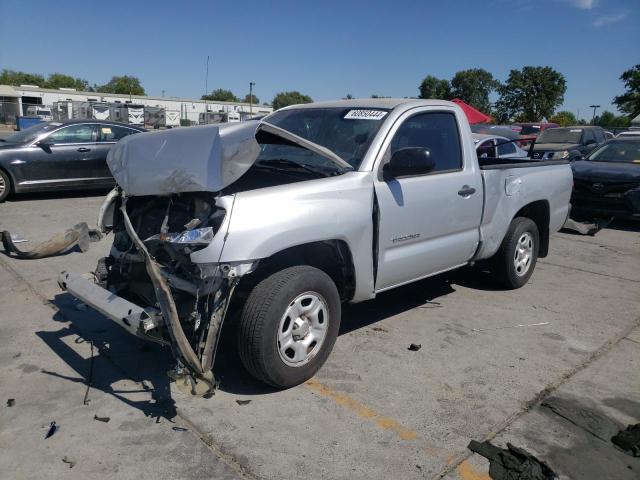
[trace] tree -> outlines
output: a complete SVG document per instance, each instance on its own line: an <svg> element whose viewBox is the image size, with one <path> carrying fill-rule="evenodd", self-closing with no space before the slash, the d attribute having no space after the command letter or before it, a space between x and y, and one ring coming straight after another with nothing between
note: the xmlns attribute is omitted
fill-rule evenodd
<svg viewBox="0 0 640 480"><path fill-rule="evenodd" d="M439 79L431 75L429 75L424 78L419 87L420 97L418 98L427 99L442 99L449 100L453 98L451 95L451 86L448 80L443 79Z"/></svg>
<svg viewBox="0 0 640 480"><path fill-rule="evenodd" d="M630 118L626 116L617 116L613 113L609 111L603 111L601 115L595 118L595 124L604 127L617 127L619 128L628 127L630 123Z"/></svg>
<svg viewBox="0 0 640 480"><path fill-rule="evenodd" d="M20 85L35 85L41 87L46 87L46 81L43 75L33 74L5 69L4 68L0 74L0 84L19 86Z"/></svg>
<svg viewBox="0 0 640 480"><path fill-rule="evenodd" d="M477 69L470 69L457 72L451 80L452 91L451 92L452 98L459 98L479 110L483 112L489 113L491 109L491 104L489 100L489 94L499 86L499 82L495 80L492 74L484 69L479 68Z"/></svg>
<svg viewBox="0 0 640 480"><path fill-rule="evenodd" d="M220 88L213 90L210 94L201 96L201 100L217 101L228 102L238 102L239 100L231 91L225 89Z"/></svg>
<svg viewBox="0 0 640 480"><path fill-rule="evenodd" d="M281 92L276 94L272 102L273 109L276 110L291 105L297 104L310 103L314 101L310 96L302 94L297 91L289 91L287 92Z"/></svg>
<svg viewBox="0 0 640 480"><path fill-rule="evenodd" d="M556 108L563 103L566 84L564 76L550 67L526 66L519 70L511 70L507 82L498 88L500 98L496 105L497 115L501 122L512 120L525 121L538 121L552 116Z"/></svg>
<svg viewBox="0 0 640 480"><path fill-rule="evenodd" d="M77 90L84 91L90 91L91 88L86 80L59 73L54 73L49 75L46 81L46 87L55 89L64 88L73 88Z"/></svg>
<svg viewBox="0 0 640 480"><path fill-rule="evenodd" d="M259 98L252 94L246 94L243 100L242 101L246 103L259 104Z"/></svg>
<svg viewBox="0 0 640 480"><path fill-rule="evenodd" d="M620 111L631 117L634 117L640 114L640 64L638 64L623 73L620 78L625 84L626 92L623 94L614 98L613 102Z"/></svg>
<svg viewBox="0 0 640 480"><path fill-rule="evenodd" d="M140 85L140 80L136 77L124 75L125 76L113 76L107 84L96 87L96 92L107 93L141 95L146 95L144 88Z"/></svg>
<svg viewBox="0 0 640 480"><path fill-rule="evenodd" d="M559 111L548 120L551 122L556 123L562 127L573 125L577 125L578 121L574 114L568 111Z"/></svg>

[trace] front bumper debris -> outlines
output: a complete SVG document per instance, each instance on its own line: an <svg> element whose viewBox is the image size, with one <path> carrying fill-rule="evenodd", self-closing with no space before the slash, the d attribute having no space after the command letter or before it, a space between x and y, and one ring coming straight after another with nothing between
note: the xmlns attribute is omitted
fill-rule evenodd
<svg viewBox="0 0 640 480"><path fill-rule="evenodd" d="M0 232L0 236L6 255L13 256L23 259L40 259L58 255L66 252L77 246L82 252L86 252L92 242L96 242L102 239L102 233L95 229L90 229L86 223L82 222L60 234L56 235L48 240L39 244L33 249L29 251L24 251L15 246L9 231Z"/></svg>

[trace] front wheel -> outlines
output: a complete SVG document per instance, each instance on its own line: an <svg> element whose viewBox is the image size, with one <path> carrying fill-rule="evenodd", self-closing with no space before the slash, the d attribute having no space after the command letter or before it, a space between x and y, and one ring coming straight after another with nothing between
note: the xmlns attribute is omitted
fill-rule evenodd
<svg viewBox="0 0 640 480"><path fill-rule="evenodd" d="M295 386L311 378L325 362L332 349L337 337L341 318L341 304L337 289L331 278L321 270L308 266L295 266L274 273L260 282L251 292L244 306L240 320L238 339L238 346L242 363L252 376L270 385L280 388Z"/></svg>
<svg viewBox="0 0 640 480"><path fill-rule="evenodd" d="M496 280L508 289L517 289L526 284L530 278L536 265L539 248L539 232L536 224L531 219L523 217L517 217L511 223L499 249L492 259L492 274Z"/></svg>
<svg viewBox="0 0 640 480"><path fill-rule="evenodd" d="M4 171L0 170L0 203L4 201L8 197L11 190L11 183L9 177Z"/></svg>

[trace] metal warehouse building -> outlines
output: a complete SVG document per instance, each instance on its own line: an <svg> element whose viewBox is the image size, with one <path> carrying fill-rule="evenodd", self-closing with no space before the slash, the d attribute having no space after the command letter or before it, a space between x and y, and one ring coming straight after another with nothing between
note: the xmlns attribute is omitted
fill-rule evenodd
<svg viewBox="0 0 640 480"><path fill-rule="evenodd" d="M15 124L15 117L19 115L26 115L29 105L41 105L51 107L58 102L88 102L118 104L135 104L144 106L161 108L179 115L181 120L188 120L196 124L202 119L201 114L208 112L225 113L230 121L240 121L253 116L264 115L273 111L272 106L258 105L250 105L246 103L208 101L170 97L160 97L79 91L66 88L50 89L24 85L16 86L0 85L0 123Z"/></svg>

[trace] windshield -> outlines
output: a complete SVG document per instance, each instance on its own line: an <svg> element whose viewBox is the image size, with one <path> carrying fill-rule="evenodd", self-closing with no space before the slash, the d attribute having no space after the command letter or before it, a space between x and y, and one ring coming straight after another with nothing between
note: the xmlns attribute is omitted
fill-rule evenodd
<svg viewBox="0 0 640 480"><path fill-rule="evenodd" d="M370 144L387 114L389 110L377 109L351 108L301 108L276 112L265 119L265 121L330 150L356 169L358 168ZM316 166L336 168L335 163L324 157L296 146L264 144L259 159L285 159Z"/></svg>
<svg viewBox="0 0 640 480"><path fill-rule="evenodd" d="M613 162L636 163L640 164L640 141L632 140L624 140L622 141L613 141L606 144L589 155L588 160L600 162Z"/></svg>
<svg viewBox="0 0 640 480"><path fill-rule="evenodd" d="M537 138L536 143L541 144L547 143L570 144L578 144L581 140L583 129L550 128L541 133Z"/></svg>
<svg viewBox="0 0 640 480"><path fill-rule="evenodd" d="M62 123L56 122L49 122L45 123L41 123L27 128L11 135L5 138L5 141L9 143L25 143L33 141L44 133L54 130L62 125Z"/></svg>

